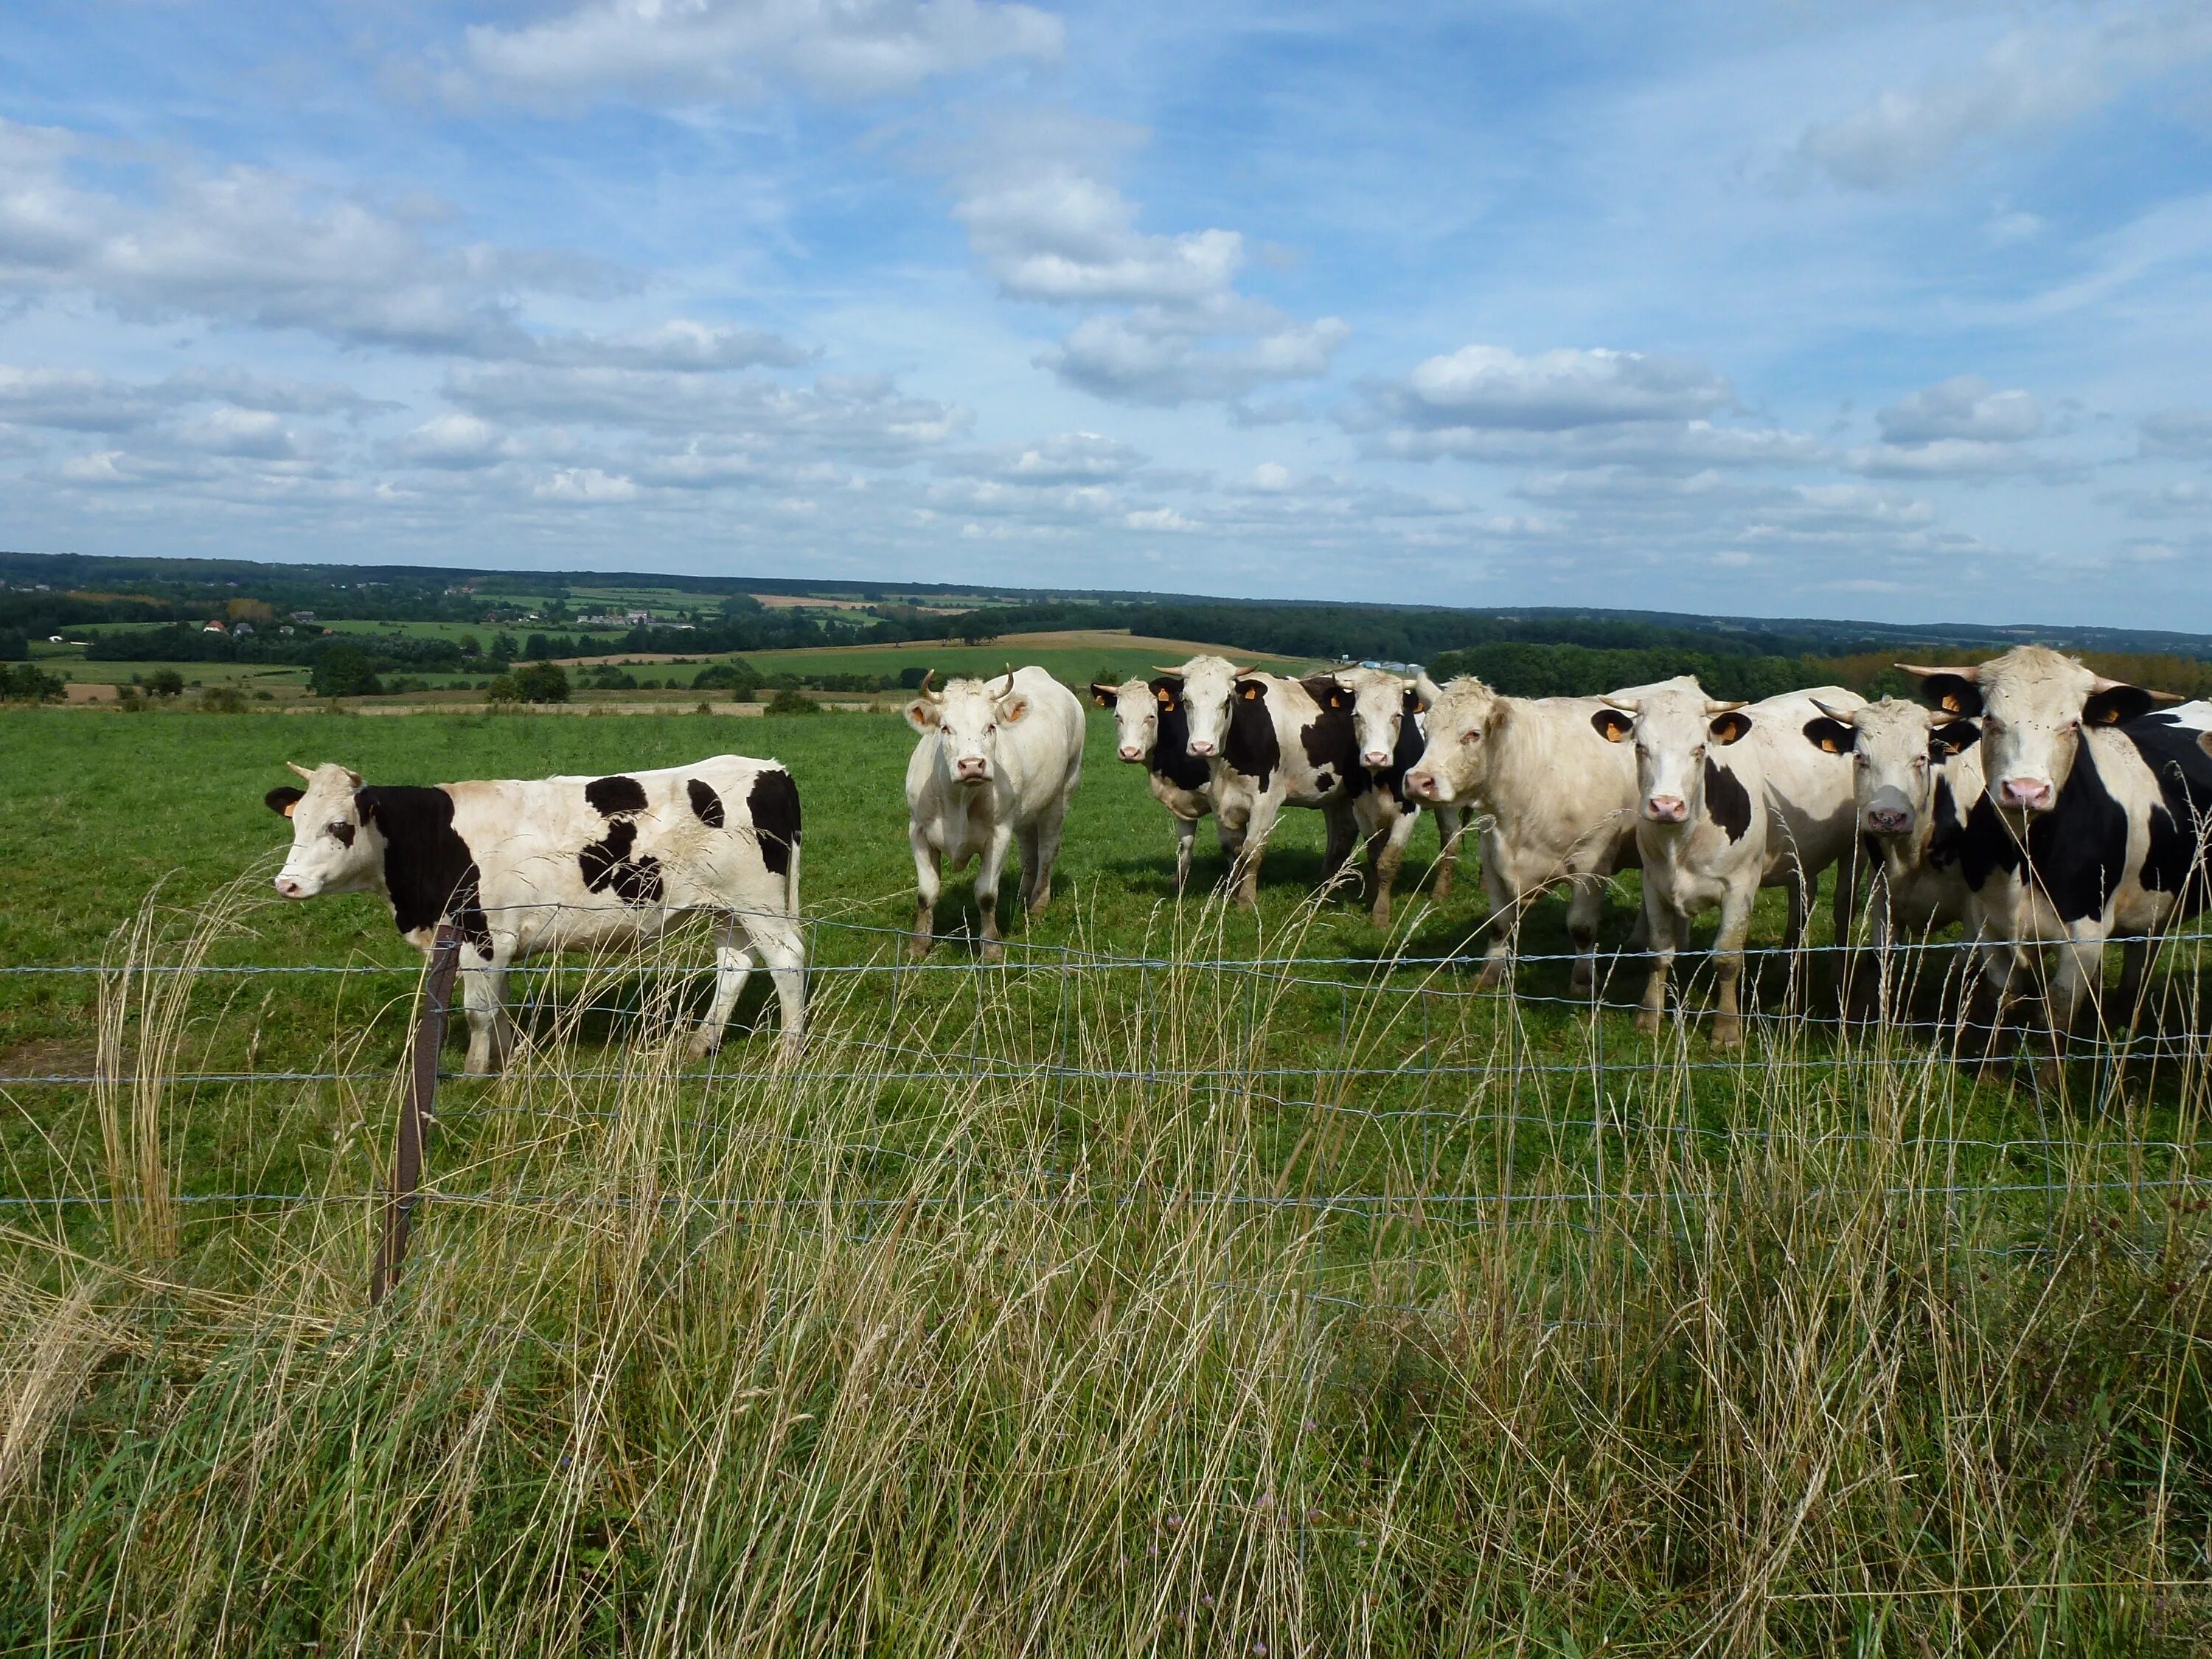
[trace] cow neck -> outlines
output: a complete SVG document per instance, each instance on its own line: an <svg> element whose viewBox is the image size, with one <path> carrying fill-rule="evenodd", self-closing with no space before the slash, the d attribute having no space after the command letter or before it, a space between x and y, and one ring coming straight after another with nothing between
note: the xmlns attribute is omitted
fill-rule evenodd
<svg viewBox="0 0 2212 1659"><path fill-rule="evenodd" d="M1188 726L1187 712L1179 702L1171 710L1156 705L1155 741L1147 760L1148 769L1175 787L1189 792L1202 789L1212 781L1209 762L1188 753Z"/></svg>
<svg viewBox="0 0 2212 1659"><path fill-rule="evenodd" d="M365 822L374 822L385 843L382 875L398 930L405 936L435 928L442 920L455 920L472 943L489 947L489 928L481 903L479 872L468 844L453 828L453 797L443 787L410 786L366 787L356 793L356 807Z"/></svg>
<svg viewBox="0 0 2212 1659"><path fill-rule="evenodd" d="M1998 871L2025 880L2045 899L2063 924L2100 917L2125 877L2128 814L2106 786L2097 757L2097 734L2085 732L2078 742L2075 762L2051 809L2030 821L2023 843L1985 791L1969 815L1962 868L1969 886L1978 891Z"/></svg>

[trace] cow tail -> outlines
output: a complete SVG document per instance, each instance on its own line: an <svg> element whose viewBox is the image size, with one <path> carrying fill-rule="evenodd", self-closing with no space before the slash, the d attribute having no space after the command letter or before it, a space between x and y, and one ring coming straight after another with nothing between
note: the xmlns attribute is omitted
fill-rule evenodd
<svg viewBox="0 0 2212 1659"><path fill-rule="evenodd" d="M799 891L801 853L799 838L794 835L790 845L788 860L785 878L787 913L795 920L799 915L800 899Z"/></svg>

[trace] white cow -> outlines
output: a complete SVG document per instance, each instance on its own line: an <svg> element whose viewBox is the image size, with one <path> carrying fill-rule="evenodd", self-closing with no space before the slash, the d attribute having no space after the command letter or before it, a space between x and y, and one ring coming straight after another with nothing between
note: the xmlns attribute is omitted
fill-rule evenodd
<svg viewBox="0 0 2212 1659"><path fill-rule="evenodd" d="M1085 733L1084 713L1075 696L1040 666L1012 669L998 682L955 678L934 693L927 682L903 712L921 738L910 757L906 781L918 894L912 952L925 957L933 945L933 914L945 866L957 874L972 858L981 860L975 883L987 961L1003 956L997 916L998 886L1009 849L1019 836L1024 904L1032 917L1045 909L1068 804L1080 778Z"/></svg>
<svg viewBox="0 0 2212 1659"><path fill-rule="evenodd" d="M684 913L711 910L720 917L714 1002L690 1042L695 1056L714 1050L757 962L771 970L781 1007L781 1053L794 1055L803 1037L805 948L799 921L799 801L790 775L777 762L723 755L678 768L605 775L407 786L365 786L359 775L338 765L291 769L307 786L270 790L265 802L293 823L293 847L274 885L286 899L377 890L389 900L399 933L427 953L441 922L452 921L464 936L459 972L470 1038L465 1070L478 1075L499 1070L512 1048L513 1027L505 1010L507 975L513 963L558 949L594 949L653 938Z"/></svg>

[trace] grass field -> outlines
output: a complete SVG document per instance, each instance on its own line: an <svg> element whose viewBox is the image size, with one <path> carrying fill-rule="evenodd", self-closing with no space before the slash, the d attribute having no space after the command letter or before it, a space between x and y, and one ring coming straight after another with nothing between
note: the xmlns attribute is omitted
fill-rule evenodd
<svg viewBox="0 0 2212 1659"><path fill-rule="evenodd" d="M1154 665L1177 664L1199 653L1219 651L1222 647L1189 641L1132 635L1125 631L1064 630L1045 633L1010 634L975 647L946 641L764 651L740 653L764 674L791 672L804 675L854 673L896 675L907 667L936 667L941 675L997 675L1010 663L1039 665L1069 685L1083 686L1103 672L1119 679L1152 673ZM1231 653L1237 662L1285 672L1300 672L1311 665L1305 659Z"/></svg>
<svg viewBox="0 0 2212 1659"><path fill-rule="evenodd" d="M899 781L912 736L895 719L134 718L51 711L0 714L0 853L11 873L0 967L109 961L193 972L0 976L0 1074L111 1077L101 1087L7 1082L0 1305L0 1627L9 1648L225 1650L1085 1653L2199 1652L2212 1634L2212 1408L2203 1376L2212 1218L2192 1170L2204 1102L2201 1044L2156 1064L2074 1066L2056 1094L2016 1068L1983 1085L1912 1031L1781 1017L1778 974L1741 1061L1680 1024L1656 1040L1568 1001L1559 963L1530 963L1516 998L1478 997L1445 956L1467 939L1477 887L1381 936L1353 902L1312 900L1319 825L1293 814L1251 916L1172 896L1167 823L1096 717L1052 910L991 970L949 939L926 968L897 965L911 897ZM580 963L532 983L529 1052L505 1079L442 1085L428 1205L402 1293L372 1316L361 1296L416 968L373 898L283 905L267 889L289 830L259 803L287 760L341 760L385 782L667 765L729 747L783 758L804 793L816 1034L795 1070L743 1031L710 1066L676 1061L672 1022L702 997L701 941L680 935L644 962ZM1552 901L1522 941L1539 956L1563 943ZM963 884L948 892L941 927L974 916ZM219 971L347 964L345 976Z"/></svg>

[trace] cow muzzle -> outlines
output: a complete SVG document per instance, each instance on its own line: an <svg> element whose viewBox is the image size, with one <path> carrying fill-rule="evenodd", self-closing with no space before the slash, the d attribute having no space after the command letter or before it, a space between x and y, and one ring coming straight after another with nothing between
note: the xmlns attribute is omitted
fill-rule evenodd
<svg viewBox="0 0 2212 1659"><path fill-rule="evenodd" d="M1215 746L1212 741L1194 738L1188 743L1188 750L1192 757L1201 758L1209 758L1215 753Z"/></svg>
<svg viewBox="0 0 2212 1659"><path fill-rule="evenodd" d="M1120 759L1126 763L1136 763L1143 758L1142 750L1138 745L1126 744L1120 746L1118 751Z"/></svg>
<svg viewBox="0 0 2212 1659"><path fill-rule="evenodd" d="M1416 771L1407 775L1404 781L1407 791L1411 794L1425 799L1437 799L1441 793L1438 781L1432 773Z"/></svg>
<svg viewBox="0 0 2212 1659"><path fill-rule="evenodd" d="M2047 781L2021 777L2011 777L2002 780L1997 788L1998 804L2008 810L2036 812L2048 810L2053 802L2053 786Z"/></svg>
<svg viewBox="0 0 2212 1659"><path fill-rule="evenodd" d="M1647 798L1644 805L1644 816L1652 822L1662 823L1679 823L1686 821L1687 817L1687 804L1681 797L1654 795Z"/></svg>
<svg viewBox="0 0 2212 1659"><path fill-rule="evenodd" d="M1863 827L1867 833L1876 836L1889 836L1906 833L1913 827L1914 815L1910 805L1899 792L1887 788L1877 793L1863 811L1862 820Z"/></svg>
<svg viewBox="0 0 2212 1659"><path fill-rule="evenodd" d="M1378 769L1387 766L1390 757L1387 751L1371 749L1365 751L1363 756L1363 763L1370 769Z"/></svg>
<svg viewBox="0 0 2212 1659"><path fill-rule="evenodd" d="M307 896L305 886L295 878L288 875L281 874L273 879L275 888L281 896L289 899L299 899Z"/></svg>

